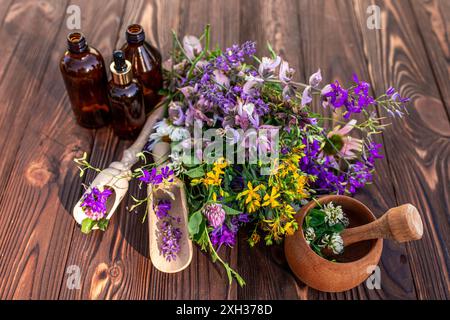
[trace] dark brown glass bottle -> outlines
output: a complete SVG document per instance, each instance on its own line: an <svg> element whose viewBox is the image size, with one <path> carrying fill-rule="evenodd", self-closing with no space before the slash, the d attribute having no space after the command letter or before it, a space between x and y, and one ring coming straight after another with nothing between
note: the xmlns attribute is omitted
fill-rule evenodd
<svg viewBox="0 0 450 320"><path fill-rule="evenodd" d="M113 130L117 136L123 139L133 139L138 136L145 122L145 111L142 87L137 80L133 79L133 75L131 63L125 59L123 51L118 50L113 52L113 61L110 66L112 77L109 83L108 90L111 108L111 117Z"/></svg>
<svg viewBox="0 0 450 320"><path fill-rule="evenodd" d="M75 32L68 35L67 41L68 45L68 49L65 53L60 62L60 68L72 107L74 113L79 124L84 127L91 128L98 128L108 124L109 120L109 109L107 91L107 78L105 65L102 56L95 48L88 46L85 37L80 32Z"/></svg>
<svg viewBox="0 0 450 320"><path fill-rule="evenodd" d="M141 25L134 24L127 27L126 35L127 43L124 44L121 49L125 54L126 59L131 62L134 75L139 81L143 87L146 112L149 113L159 101L160 97L158 93L163 84L161 64L161 53L153 46L145 41L145 34Z"/></svg>

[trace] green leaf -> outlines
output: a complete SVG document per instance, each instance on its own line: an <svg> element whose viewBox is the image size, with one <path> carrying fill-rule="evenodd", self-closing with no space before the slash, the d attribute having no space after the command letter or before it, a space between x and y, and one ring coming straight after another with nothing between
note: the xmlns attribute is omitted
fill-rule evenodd
<svg viewBox="0 0 450 320"><path fill-rule="evenodd" d="M189 176L191 178L199 178L204 176L206 174L201 166L198 166L185 172L185 175Z"/></svg>
<svg viewBox="0 0 450 320"><path fill-rule="evenodd" d="M199 229L203 219L203 217L200 210L198 210L191 215L188 222L188 227L189 233L193 238L199 231Z"/></svg>
<svg viewBox="0 0 450 320"><path fill-rule="evenodd" d="M82 222L81 227L81 232L87 234L91 232L93 227L96 225L96 221L93 220L89 218L85 218Z"/></svg>
<svg viewBox="0 0 450 320"><path fill-rule="evenodd" d="M207 232L206 227L206 220L204 219L202 219L202 221L199 227L199 231L193 238L197 243L201 243L202 242L205 235L205 232Z"/></svg>
<svg viewBox="0 0 450 320"><path fill-rule="evenodd" d="M101 231L106 231L107 227L108 227L109 221L108 219L102 219L98 221L97 225Z"/></svg>
<svg viewBox="0 0 450 320"><path fill-rule="evenodd" d="M276 58L277 56L277 55L273 49L270 43L268 41L267 44L268 49L272 56L272 58Z"/></svg>
<svg viewBox="0 0 450 320"><path fill-rule="evenodd" d="M222 205L222 206L224 210L227 215L238 215L242 213L243 212L230 207L223 204Z"/></svg>
<svg viewBox="0 0 450 320"><path fill-rule="evenodd" d="M343 224L339 223L337 224L336 224L331 227L330 226L330 230L332 230L332 232L337 233L341 233L345 228Z"/></svg>

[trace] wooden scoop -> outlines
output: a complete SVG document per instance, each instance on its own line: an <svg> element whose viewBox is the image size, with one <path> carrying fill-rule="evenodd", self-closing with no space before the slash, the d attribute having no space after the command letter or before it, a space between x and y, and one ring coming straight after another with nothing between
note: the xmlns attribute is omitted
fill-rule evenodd
<svg viewBox="0 0 450 320"><path fill-rule="evenodd" d="M147 218L149 226L149 238L150 258L154 267L162 272L169 273L174 273L182 271L190 265L193 254L193 249L192 242L189 238L188 223L189 212L184 183L179 179L175 177L173 185L167 191L174 196L172 199L167 192L160 190L154 191L150 183L148 187L148 197ZM181 238L179 242L180 250L175 260L167 261L160 251L159 246L161 240L160 233L159 220L154 211L154 203L162 199L170 201L171 205L170 215L176 219L173 225L181 230ZM152 154L156 163L164 163L159 167L163 167L167 165L167 156L170 152L170 144L163 142L157 142L154 147Z"/></svg>
<svg viewBox="0 0 450 320"><path fill-rule="evenodd" d="M87 192L91 192L92 188L96 187L100 189L107 187L113 190L114 198L114 203L108 204L106 217L109 221L128 191L129 181L131 178L131 168L138 160L137 154L142 151L143 148L147 142L156 122L162 119L166 110L163 106L163 102L161 102L148 117L145 124L136 140L129 148L124 151L121 161L112 162L109 167L101 171L96 177L75 206L73 210L73 217L79 225L87 216L81 207L82 200ZM97 226L92 229L98 229Z"/></svg>
<svg viewBox="0 0 450 320"><path fill-rule="evenodd" d="M423 232L423 224L417 208L410 204L405 204L397 207L389 209L382 217L370 223L353 228L345 229L341 234L345 247L355 243L367 240L381 238L394 240L400 243L410 241L421 239Z"/></svg>

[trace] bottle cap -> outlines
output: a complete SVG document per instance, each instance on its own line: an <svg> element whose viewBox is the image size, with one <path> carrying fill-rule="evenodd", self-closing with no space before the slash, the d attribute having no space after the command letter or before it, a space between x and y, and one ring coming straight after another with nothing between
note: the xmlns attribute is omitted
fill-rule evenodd
<svg viewBox="0 0 450 320"><path fill-rule="evenodd" d="M126 85L131 82L133 78L133 74L131 68L131 63L127 60L125 58L123 51L119 50L113 51L113 61L110 65L110 69L112 76L113 82L120 85Z"/></svg>

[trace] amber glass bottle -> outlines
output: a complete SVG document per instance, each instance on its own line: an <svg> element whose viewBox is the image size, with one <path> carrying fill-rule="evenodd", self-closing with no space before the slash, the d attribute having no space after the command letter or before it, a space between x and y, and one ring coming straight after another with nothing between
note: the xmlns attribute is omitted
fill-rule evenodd
<svg viewBox="0 0 450 320"><path fill-rule="evenodd" d="M123 51L118 50L113 52L113 61L110 66L112 77L109 83L108 89L111 108L111 112L112 126L114 131L117 136L123 139L133 139L137 137L141 130L145 122L145 111L142 87L137 80L133 79L133 75L131 63L125 59Z"/></svg>
<svg viewBox="0 0 450 320"><path fill-rule="evenodd" d="M146 112L150 112L160 99L158 93L162 86L161 54L156 48L145 41L145 34L141 25L134 24L127 27L126 38L127 42L122 47L126 59L131 62L134 75L139 81L143 87Z"/></svg>
<svg viewBox="0 0 450 320"><path fill-rule="evenodd" d="M60 62L60 69L63 77L70 101L78 123L83 127L92 128L97 128L108 124L109 118L109 109L107 91L107 78L105 65L102 56L95 48L88 46L85 37L80 32L75 32L68 35L67 41L68 45L68 49L63 56Z"/></svg>

